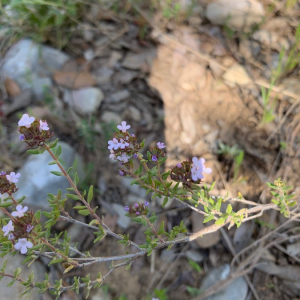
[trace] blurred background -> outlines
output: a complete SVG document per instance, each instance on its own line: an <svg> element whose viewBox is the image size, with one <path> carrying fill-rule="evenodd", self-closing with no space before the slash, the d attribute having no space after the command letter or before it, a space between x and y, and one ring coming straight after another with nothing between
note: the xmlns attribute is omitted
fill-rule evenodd
<svg viewBox="0 0 300 300"><path fill-rule="evenodd" d="M80 175L80 189L85 190L92 184L96 187L96 196L93 202L111 230L121 234L127 233L135 243L142 244L145 238L144 228L124 216L124 206L150 199L143 189L130 185L131 179L118 175L118 164L110 160L107 142L123 119L131 126L130 132L135 134L140 141L146 138L145 149L155 146L158 141L165 143L168 157L166 168L191 157L204 157L213 172L205 177L205 183L216 182L213 194L231 197L239 197L266 204L272 199L265 183L281 177L299 193L300 165L299 131L300 107L299 61L300 57L300 2L293 0L109 0L7 0L2 0L0 8L0 170L8 172L17 171L21 173L18 196L27 195L25 202L33 209L48 209L47 193L56 193L58 188L67 189L68 184L50 173L47 154L29 157L26 152L26 145L18 140L17 122L24 113L47 121L55 138L59 138L63 148L63 160L67 166L75 166ZM273 211L229 231L225 229L205 236L189 244L179 244L168 250L157 251L155 255L138 259L128 271L120 268L112 273L99 290L92 291L88 299L97 300L171 299L242 300L279 300L300 299L300 244L294 236L299 229L297 221L288 223L283 230L274 233L257 247L253 243L287 221L278 212ZM125 254L127 250L110 237L94 244L94 233L75 224L57 223L53 229L53 233L67 230L74 244L82 251L89 251L95 256L107 256ZM159 199L152 199L151 208L159 217L158 222L165 221L167 231L179 224L182 219L190 232L196 232L205 226L202 216L171 201L164 210ZM46 271L53 282L62 277L64 284L71 285L74 276L84 276L90 272L93 279L99 271L104 275L108 272L110 264L101 264L63 274L64 270L58 265L46 266L50 262L42 258L30 268L23 267L23 278L33 269L37 280L43 280ZM204 298L200 293L228 276L233 258L242 251L239 263L245 263L251 254L255 257L247 276L229 279L227 287L216 289L217 294ZM18 299L23 289L15 283L12 288L6 288L4 279L1 283L0 298ZM78 296L72 291L64 293L60 299L84 299L87 291L81 290ZM25 257L18 255L8 260L11 270L18 268ZM67 208L72 216L83 222L90 222L89 217L77 215L71 210L74 200ZM51 300L53 296L33 294L32 299ZM283 244L279 238L290 236ZM244 208L236 204L234 210Z"/></svg>

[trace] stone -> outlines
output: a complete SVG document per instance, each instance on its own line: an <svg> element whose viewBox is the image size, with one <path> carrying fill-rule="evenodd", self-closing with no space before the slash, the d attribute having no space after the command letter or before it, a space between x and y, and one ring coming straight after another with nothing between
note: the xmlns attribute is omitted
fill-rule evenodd
<svg viewBox="0 0 300 300"><path fill-rule="evenodd" d="M79 113L83 115L95 113L101 104L104 99L104 95L100 88L95 88L89 87L91 88L83 88L79 90L75 90L70 92L66 92L65 97L65 101Z"/></svg>
<svg viewBox="0 0 300 300"><path fill-rule="evenodd" d="M137 54L129 53L126 56L122 63L122 66L125 68L133 70L139 70L141 69L146 65L152 66L152 62L155 57L155 49L150 49L148 50L143 50L143 52Z"/></svg>
<svg viewBox="0 0 300 300"><path fill-rule="evenodd" d="M231 86L234 86L235 84L242 85L250 84L251 80L245 69L242 65L236 64L234 64L227 70L223 76L224 80Z"/></svg>
<svg viewBox="0 0 300 300"><path fill-rule="evenodd" d="M108 111L105 111L102 115L101 117L102 121L108 124L113 123L118 125L119 124L122 122L122 118L116 113Z"/></svg>
<svg viewBox="0 0 300 300"><path fill-rule="evenodd" d="M113 203L112 206L113 210L118 214L119 218L117 222L118 226L119 226L124 229L127 229L129 227L131 220L129 217L125 216L126 212L124 210L124 206L121 205L121 204Z"/></svg>
<svg viewBox="0 0 300 300"><path fill-rule="evenodd" d="M136 76L137 78L138 72L129 70L122 69L115 75L114 80L114 82L117 84L121 84L125 85L130 83Z"/></svg>
<svg viewBox="0 0 300 300"><path fill-rule="evenodd" d="M207 248L211 247L219 242L220 238L220 231L216 231L211 233L203 235L203 236L196 239L196 242L200 248ZM204 217L203 215L193 211L191 216L192 220L193 233L194 232L195 233L214 223L213 221L207 222L209 223L203 223Z"/></svg>
<svg viewBox="0 0 300 300"><path fill-rule="evenodd" d="M126 90L122 90L117 92L113 94L109 97L110 102L112 102L116 103L126 99L130 97L130 93L129 91L125 89Z"/></svg>
<svg viewBox="0 0 300 300"><path fill-rule="evenodd" d="M96 80L97 84L100 85L107 84L109 83L111 78L114 73L114 71L106 67L102 67L97 71Z"/></svg>
<svg viewBox="0 0 300 300"><path fill-rule="evenodd" d="M218 292L217 293L206 298L203 300L243 300L247 297L248 286L246 280L242 277L238 277L240 278L235 279L224 289ZM225 265L215 268L209 271L204 278L200 287L200 291L203 292L218 282L226 279L230 273L230 267L227 263Z"/></svg>
<svg viewBox="0 0 300 300"><path fill-rule="evenodd" d="M69 58L66 54L48 46L40 45L36 43L29 39L22 39L11 47L5 56L3 65L2 70L4 74L4 77L8 77L14 80L18 83L22 90L27 88L31 88L32 86L31 78L34 73L38 76L43 75L49 75L50 73L60 69L63 65Z"/></svg>
<svg viewBox="0 0 300 300"><path fill-rule="evenodd" d="M186 252L186 256L192 260L198 263L202 262L204 260L204 256L198 251L194 250L189 250Z"/></svg>
<svg viewBox="0 0 300 300"><path fill-rule="evenodd" d="M131 204L139 203L143 203L145 200L145 199L132 194L130 194L124 199L127 200L126 203Z"/></svg>
<svg viewBox="0 0 300 300"><path fill-rule="evenodd" d="M29 156L22 167L17 171L22 174L17 185L19 189L15 195L16 198L21 198L22 196L26 196L24 203L28 205L43 209L49 209L49 204L47 200L47 193L57 194L59 188L62 190L63 195L67 194L66 188L71 187L66 178L49 173L52 171L60 171L57 165L48 165L49 162L54 161L46 151L42 154ZM84 177L83 165L82 160L72 147L64 142L59 142L62 148L60 159L64 162L66 171L71 166L75 165L78 167L74 168L78 174L79 178Z"/></svg>
<svg viewBox="0 0 300 300"><path fill-rule="evenodd" d="M134 184L135 185L131 185L131 183L132 179L130 178L125 177L121 177L121 182L130 192L131 193L135 195L145 199L146 193L146 191L138 185Z"/></svg>
<svg viewBox="0 0 300 300"><path fill-rule="evenodd" d="M32 271L34 275L35 282L42 282L45 278L45 274L47 271L45 267L39 261L35 261L30 267L27 267L28 263L24 265L22 263L26 256L24 255L18 254L13 257L8 255L4 258L0 258L0 268L2 268L4 262L7 258L8 260L5 271L6 273L13 274L16 269L20 267L21 268L21 272L20 276L23 280L27 280ZM0 299L23 299L19 296L25 291L25 287L16 281L10 288L6 286L11 282L11 278L5 277L1 280ZM34 289L31 297L29 298L32 300L38 300L42 299L42 295L37 293L37 289Z"/></svg>
<svg viewBox="0 0 300 300"><path fill-rule="evenodd" d="M295 256L299 254L300 252L300 242L296 242L298 243L290 244L287 246L287 251L290 255Z"/></svg>
<svg viewBox="0 0 300 300"><path fill-rule="evenodd" d="M37 78L34 78L32 83L33 85L33 91L34 95L38 101L43 101L45 97L51 93L52 87L52 83L51 79L47 77L41 78Z"/></svg>
<svg viewBox="0 0 300 300"><path fill-rule="evenodd" d="M216 25L225 25L238 30L245 29L249 29L253 25L262 21L264 17L264 7L259 1L255 0L218 0L208 4L207 9L206 7L205 15L210 22Z"/></svg>
<svg viewBox="0 0 300 300"><path fill-rule="evenodd" d="M132 120L137 122L141 121L142 115L141 117L141 113L136 107L132 106L129 106L128 110L131 118L132 118Z"/></svg>

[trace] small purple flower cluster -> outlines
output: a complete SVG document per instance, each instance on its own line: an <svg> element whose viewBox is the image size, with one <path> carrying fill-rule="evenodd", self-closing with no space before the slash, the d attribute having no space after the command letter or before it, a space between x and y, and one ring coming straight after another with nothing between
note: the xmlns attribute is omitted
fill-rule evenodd
<svg viewBox="0 0 300 300"><path fill-rule="evenodd" d="M108 148L110 151L110 156L108 156L112 159L117 160L122 164L125 164L129 162L129 160L132 156L137 158L137 154L136 154L141 147L137 142L137 140L134 134L130 134L126 131L132 126L128 125L127 125L125 121L122 121L121 124L116 127L120 130L113 135L113 139L108 141Z"/></svg>
<svg viewBox="0 0 300 300"><path fill-rule="evenodd" d="M184 185L182 186L191 187L191 183L195 183L199 184L204 177L203 173L209 174L213 171L212 170L211 168L206 168L205 165L205 159L203 158L198 159L195 157L193 157L192 162L188 160L181 163L179 163L174 167L171 168L171 173L170 175L171 179L177 182L180 182ZM193 161L193 166L192 164Z"/></svg>
<svg viewBox="0 0 300 300"><path fill-rule="evenodd" d="M33 225L37 224L37 220L35 220L32 212L27 212L29 207L25 206L23 208L21 204L16 206L16 211L12 212L11 214L14 218L7 223L7 224L3 226L2 230L4 234L3 235L8 237L8 240L12 241L15 249L20 251L22 254L26 254L28 250L34 246L28 239L30 238L30 234L34 228Z"/></svg>
<svg viewBox="0 0 300 300"><path fill-rule="evenodd" d="M16 187L15 183L17 183L21 175L20 173L11 172L10 174L6 174L6 172L2 172L4 171L0 172L0 198L1 196L1 195L6 193L9 195L11 195L17 191L17 187Z"/></svg>
<svg viewBox="0 0 300 300"><path fill-rule="evenodd" d="M166 155L162 149L166 147L165 146L164 143L158 142L156 147L155 148L151 148L150 150L151 154L151 161L153 162L157 162L161 157L165 157L165 155Z"/></svg>
<svg viewBox="0 0 300 300"><path fill-rule="evenodd" d="M47 140L53 136L53 133L50 133L49 127L46 121L40 120L35 119L34 117L30 117L28 114L24 114L18 123L20 135L18 140L25 141L28 145L29 147L38 146L42 146L45 142Z"/></svg>
<svg viewBox="0 0 300 300"><path fill-rule="evenodd" d="M136 203L132 206L125 206L124 208L125 212L127 212L131 217L143 215L147 215L148 211L149 202L147 201L146 200L144 204L140 204Z"/></svg>

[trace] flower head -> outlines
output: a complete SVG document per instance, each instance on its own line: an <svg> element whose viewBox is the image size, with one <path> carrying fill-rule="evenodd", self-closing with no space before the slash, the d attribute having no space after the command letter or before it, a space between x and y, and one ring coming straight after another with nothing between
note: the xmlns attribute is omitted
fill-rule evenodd
<svg viewBox="0 0 300 300"><path fill-rule="evenodd" d="M134 205L135 208L138 208L139 206L138 202L137 204L136 202Z"/></svg>
<svg viewBox="0 0 300 300"><path fill-rule="evenodd" d="M181 163L177 163L177 165L176 165L178 168L182 168L182 164Z"/></svg>
<svg viewBox="0 0 300 300"><path fill-rule="evenodd" d="M10 240L13 240L15 237L13 233L10 233L8 236L9 241Z"/></svg>
<svg viewBox="0 0 300 300"><path fill-rule="evenodd" d="M166 147L165 146L164 143L158 142L157 145L158 149L162 149Z"/></svg>
<svg viewBox="0 0 300 300"><path fill-rule="evenodd" d="M22 206L23 205L17 205L16 207L16 211L12 212L12 216L20 218L24 216L25 213L28 209L27 205L26 207L25 205L23 209Z"/></svg>
<svg viewBox="0 0 300 300"><path fill-rule="evenodd" d="M44 131L48 131L49 129L47 122L45 121L40 120L39 123L40 123L39 130L41 133L44 129Z"/></svg>
<svg viewBox="0 0 300 300"><path fill-rule="evenodd" d="M22 133L19 137L20 142L21 141L25 140L25 137Z"/></svg>
<svg viewBox="0 0 300 300"><path fill-rule="evenodd" d="M124 209L126 212L129 212L129 207L127 206L125 206Z"/></svg>
<svg viewBox="0 0 300 300"><path fill-rule="evenodd" d="M130 125L126 125L126 121L123 121L122 120L121 125L119 125L116 127L124 133L131 127Z"/></svg>
<svg viewBox="0 0 300 300"><path fill-rule="evenodd" d="M139 213L137 210L136 215L140 215L140 211Z"/></svg>
<svg viewBox="0 0 300 300"><path fill-rule="evenodd" d="M26 232L29 233L31 232L34 227L30 224L29 223L26 227Z"/></svg>
<svg viewBox="0 0 300 300"><path fill-rule="evenodd" d="M193 162L193 166L191 170L192 175L192 179L195 181L197 181L199 179L203 179L204 177L203 173L209 174L213 171L212 170L211 168L206 168L205 165L205 160L204 158L200 158L199 160L195 157L194 156L192 160Z"/></svg>
<svg viewBox="0 0 300 300"><path fill-rule="evenodd" d="M2 171L0 172L0 176L6 175L6 172Z"/></svg>
<svg viewBox="0 0 300 300"><path fill-rule="evenodd" d="M7 180L11 183L16 183L18 182L18 178L22 175L19 173L11 172L10 175L6 175Z"/></svg>
<svg viewBox="0 0 300 300"><path fill-rule="evenodd" d="M144 205L146 208L149 204L149 202L147 201L145 201Z"/></svg>
<svg viewBox="0 0 300 300"><path fill-rule="evenodd" d="M113 138L113 140L109 140L108 143L109 144L108 149L111 150L113 149L116 150L120 147L120 144L118 140L119 139Z"/></svg>
<svg viewBox="0 0 300 300"><path fill-rule="evenodd" d="M121 170L119 170L119 174L120 176L124 176L124 172Z"/></svg>
<svg viewBox="0 0 300 300"><path fill-rule="evenodd" d="M34 245L30 242L26 240L28 239L24 238L20 238L19 240L18 238L18 242L14 245L14 248L17 250L21 250L19 251L23 254L26 254L27 253L27 249L34 247L32 246Z"/></svg>
<svg viewBox="0 0 300 300"><path fill-rule="evenodd" d="M12 220L10 220L7 225L3 226L2 231L4 232L4 236L9 235L7 234L11 231L14 231L14 227L12 223Z"/></svg>
<svg viewBox="0 0 300 300"><path fill-rule="evenodd" d="M21 119L20 119L18 123L19 127L23 126L27 128L30 128L32 123L36 120L35 119L34 117L29 117L29 115L28 114L24 114Z"/></svg>
<svg viewBox="0 0 300 300"><path fill-rule="evenodd" d="M157 161L158 160L157 157L158 156L152 155L152 161Z"/></svg>
<svg viewBox="0 0 300 300"><path fill-rule="evenodd" d="M122 153L121 156L118 156L117 159L122 162L125 163L127 163L130 158L131 157L126 154L126 153Z"/></svg>

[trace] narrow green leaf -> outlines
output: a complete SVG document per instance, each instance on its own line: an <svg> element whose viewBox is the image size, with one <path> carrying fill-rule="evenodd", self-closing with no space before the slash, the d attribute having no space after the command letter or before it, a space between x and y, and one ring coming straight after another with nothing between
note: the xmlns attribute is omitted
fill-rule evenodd
<svg viewBox="0 0 300 300"><path fill-rule="evenodd" d="M80 199L77 195L71 194L66 194L67 197L74 200L79 200Z"/></svg>
<svg viewBox="0 0 300 300"><path fill-rule="evenodd" d="M89 189L87 200L89 204L93 198L93 185L91 185Z"/></svg>
<svg viewBox="0 0 300 300"><path fill-rule="evenodd" d="M51 171L51 173L57 176L63 176L65 175L61 172L55 171Z"/></svg>
<svg viewBox="0 0 300 300"><path fill-rule="evenodd" d="M29 149L31 150L27 150L28 155L29 154L36 155L40 154L39 150L37 149Z"/></svg>

